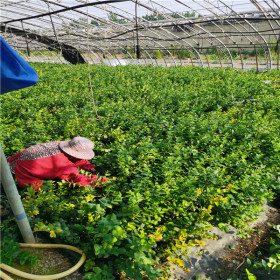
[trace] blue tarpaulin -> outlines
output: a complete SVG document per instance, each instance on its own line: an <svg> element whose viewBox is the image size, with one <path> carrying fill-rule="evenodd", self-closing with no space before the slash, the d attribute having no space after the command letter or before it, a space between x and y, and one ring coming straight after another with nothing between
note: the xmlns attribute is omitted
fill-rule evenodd
<svg viewBox="0 0 280 280"><path fill-rule="evenodd" d="M1 70L1 94L9 92L31 86L38 82L38 76L34 69L18 54L12 49L2 37L1 38Z"/></svg>

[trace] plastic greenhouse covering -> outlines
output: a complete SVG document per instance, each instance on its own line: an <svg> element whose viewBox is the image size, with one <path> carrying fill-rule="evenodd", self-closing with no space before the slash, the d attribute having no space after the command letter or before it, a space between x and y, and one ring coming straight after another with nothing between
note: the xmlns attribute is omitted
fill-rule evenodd
<svg viewBox="0 0 280 280"><path fill-rule="evenodd" d="M279 69L280 29L280 0L132 0L79 1L65 0L50 1L38 0L1 0L1 36L28 62L48 62L77 64L82 63L115 65L135 64L171 66L182 65L191 65L203 67L227 67L241 69L257 68L257 70Z"/></svg>

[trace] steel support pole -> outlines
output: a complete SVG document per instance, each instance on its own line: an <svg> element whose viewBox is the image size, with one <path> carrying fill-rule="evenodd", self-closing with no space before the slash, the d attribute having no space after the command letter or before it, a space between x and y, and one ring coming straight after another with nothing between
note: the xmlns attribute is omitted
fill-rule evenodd
<svg viewBox="0 0 280 280"><path fill-rule="evenodd" d="M16 220L18 226L22 235L23 239L25 243L35 243L35 239L28 220L24 209L16 186L8 164L4 152L0 143L0 152L1 162L0 177L1 183L4 189L9 202Z"/></svg>

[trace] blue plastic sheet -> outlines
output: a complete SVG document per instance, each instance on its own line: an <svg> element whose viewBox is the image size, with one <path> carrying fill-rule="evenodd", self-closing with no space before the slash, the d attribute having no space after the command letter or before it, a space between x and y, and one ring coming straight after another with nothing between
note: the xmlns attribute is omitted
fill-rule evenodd
<svg viewBox="0 0 280 280"><path fill-rule="evenodd" d="M33 85L38 82L38 76L34 69L18 54L12 49L2 37L1 37L1 83L0 88L1 86L1 94L28 87Z"/></svg>

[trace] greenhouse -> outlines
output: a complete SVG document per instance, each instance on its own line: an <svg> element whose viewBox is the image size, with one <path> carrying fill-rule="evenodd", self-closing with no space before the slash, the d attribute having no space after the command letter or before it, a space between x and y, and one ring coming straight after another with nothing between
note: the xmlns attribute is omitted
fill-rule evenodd
<svg viewBox="0 0 280 280"><path fill-rule="evenodd" d="M38 0L1 0L1 9L1 194L1 254L0 277L5 280L29 279L154 280L177 279L271 280L280 278L280 216L279 212L280 184L280 0ZM266 216L266 224L255 226L254 221L259 221L264 211ZM215 268L205 266L205 259L215 259ZM222 236L234 236L234 243L224 243Z"/></svg>
<svg viewBox="0 0 280 280"><path fill-rule="evenodd" d="M245 69L254 67L262 69L279 69L279 1L274 0L260 1L227 1L171 1L129 1L125 0L107 1L13 1L2 1L1 7L2 11L1 30L3 38L25 57L29 62L47 62L104 64L112 65L121 64L161 65L165 66L188 65L207 67L225 67Z"/></svg>

